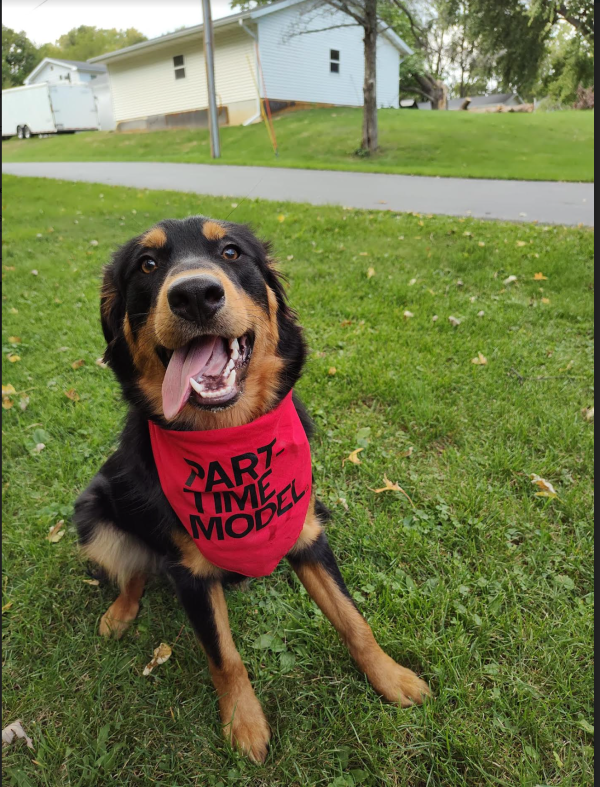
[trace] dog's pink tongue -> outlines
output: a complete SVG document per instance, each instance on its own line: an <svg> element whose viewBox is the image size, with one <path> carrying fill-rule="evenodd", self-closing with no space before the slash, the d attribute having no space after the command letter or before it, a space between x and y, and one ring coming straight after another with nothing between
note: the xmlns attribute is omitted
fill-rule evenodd
<svg viewBox="0 0 600 787"><path fill-rule="evenodd" d="M210 358L217 340L217 336L204 336L173 352L166 371L162 387L163 411L166 419L171 420L182 410L191 393L190 377L195 377L203 370Z"/></svg>

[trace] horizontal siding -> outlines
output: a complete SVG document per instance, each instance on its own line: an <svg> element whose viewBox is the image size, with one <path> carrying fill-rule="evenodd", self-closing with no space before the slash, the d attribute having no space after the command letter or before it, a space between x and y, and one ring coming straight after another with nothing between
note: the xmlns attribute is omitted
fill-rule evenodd
<svg viewBox="0 0 600 787"><path fill-rule="evenodd" d="M360 26L334 27L353 23L350 17L329 7L308 2L286 8L258 19L260 54L266 88L267 98L357 106L363 105L364 58L363 30ZM399 52L381 35L378 44L378 91L382 93L378 103L382 106L398 105ZM330 53L332 49L340 51L340 73L330 72ZM393 98L392 82L395 82L395 104Z"/></svg>
<svg viewBox="0 0 600 787"><path fill-rule="evenodd" d="M207 108L206 78L202 40L200 36L197 40L172 43L158 50L113 63L108 63L116 122ZM215 30L215 70L217 97L219 103L224 106L230 103L256 98L256 90L248 59L253 67L255 57L253 40L241 29L231 29L221 32ZM185 79L175 80L173 56L184 55L186 74Z"/></svg>

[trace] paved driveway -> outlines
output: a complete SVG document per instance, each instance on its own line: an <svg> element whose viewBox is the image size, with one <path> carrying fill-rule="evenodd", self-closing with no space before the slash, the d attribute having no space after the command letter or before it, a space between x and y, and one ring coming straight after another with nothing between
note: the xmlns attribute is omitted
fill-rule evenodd
<svg viewBox="0 0 600 787"><path fill-rule="evenodd" d="M275 168L172 163L117 162L52 163L5 163L2 168L4 173L24 176L43 177L163 190L172 190L236 198L252 197L270 200L304 202L318 205L335 204L357 208L430 213L459 216L470 215L482 218L574 225L581 224L594 226L594 185L589 183L574 183L442 178L364 173Z"/></svg>

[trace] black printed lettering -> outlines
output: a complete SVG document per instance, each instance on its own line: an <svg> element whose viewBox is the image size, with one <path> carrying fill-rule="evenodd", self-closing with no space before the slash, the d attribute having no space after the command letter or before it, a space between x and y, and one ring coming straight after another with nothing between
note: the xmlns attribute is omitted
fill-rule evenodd
<svg viewBox="0 0 600 787"><path fill-rule="evenodd" d="M276 442L276 438L274 438L271 443L265 446L261 447L257 449L257 454L266 453L266 463L265 467L268 469L270 466L272 459L272 449Z"/></svg>
<svg viewBox="0 0 600 787"><path fill-rule="evenodd" d="M218 461L214 461L209 464L207 476L206 488L206 492L211 492L216 484L225 484L228 489L234 488L234 484L229 477L226 472Z"/></svg>
<svg viewBox="0 0 600 787"><path fill-rule="evenodd" d="M274 489L267 495L267 491L271 485L269 483L265 483L265 479L271 474L272 474L272 470L268 470L260 477L258 481L258 485L260 500L261 505L265 505L276 493Z"/></svg>
<svg viewBox="0 0 600 787"><path fill-rule="evenodd" d="M277 515L280 516L292 508L294 502L290 502L287 506L284 507L284 498L286 494L291 488L291 484L289 484L277 494Z"/></svg>
<svg viewBox="0 0 600 787"><path fill-rule="evenodd" d="M249 452L231 458L233 472L235 480L235 486L242 486L244 482L243 477L247 473L253 480L257 480L258 476L255 470L258 463L258 458L254 453ZM248 464L244 467L242 466L242 462L247 462Z"/></svg>
<svg viewBox="0 0 600 787"><path fill-rule="evenodd" d="M239 511L243 511L247 506L248 499L250 499L250 505L252 509L256 509L258 506L258 502L256 488L256 484L250 484L245 486L242 495L238 495L233 491L224 491L222 494L224 502L225 511L230 514L233 510L233 499L236 503Z"/></svg>
<svg viewBox="0 0 600 787"><path fill-rule="evenodd" d="M211 517L208 524L206 527L199 516L191 515L190 518L190 522L193 538L199 538L198 526L207 540L211 540L213 530L216 530L218 540L224 540L222 521L222 517Z"/></svg>
<svg viewBox="0 0 600 787"><path fill-rule="evenodd" d="M205 474L203 469L201 465L193 461L188 459L184 459L185 462L193 468L190 475L185 483L185 486L192 486L196 478L203 479Z"/></svg>
<svg viewBox="0 0 600 787"><path fill-rule="evenodd" d="M306 492L306 489L304 490L298 495L295 489L295 479L293 479L292 482L291 492L294 503L295 504L297 504L304 496Z"/></svg>
<svg viewBox="0 0 600 787"><path fill-rule="evenodd" d="M190 493L194 495L194 501L196 509L198 513L204 513L202 499L202 493L191 489L183 489L183 492Z"/></svg>
<svg viewBox="0 0 600 787"><path fill-rule="evenodd" d="M268 525L271 522L277 511L277 506L273 503L269 503L264 507L260 509L255 512L255 528L257 532ZM264 512L270 512L270 516L267 521L263 521L263 516Z"/></svg>
<svg viewBox="0 0 600 787"><path fill-rule="evenodd" d="M227 519L225 525L225 532L233 538L242 538L249 534L254 526L254 518L249 514L237 513ZM242 532L236 532L233 528L234 522L239 519L244 520L247 524L246 529Z"/></svg>

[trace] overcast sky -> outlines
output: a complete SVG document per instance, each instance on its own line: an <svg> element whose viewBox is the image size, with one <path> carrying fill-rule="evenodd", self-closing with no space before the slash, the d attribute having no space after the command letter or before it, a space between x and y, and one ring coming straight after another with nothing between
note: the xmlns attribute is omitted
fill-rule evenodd
<svg viewBox="0 0 600 787"><path fill-rule="evenodd" d="M2 24L18 31L23 30L36 45L55 41L59 36L80 25L122 29L135 27L150 39L183 26L191 26L202 22L202 0L114 0L2 0ZM213 18L223 17L230 13L229 0L211 0Z"/></svg>

